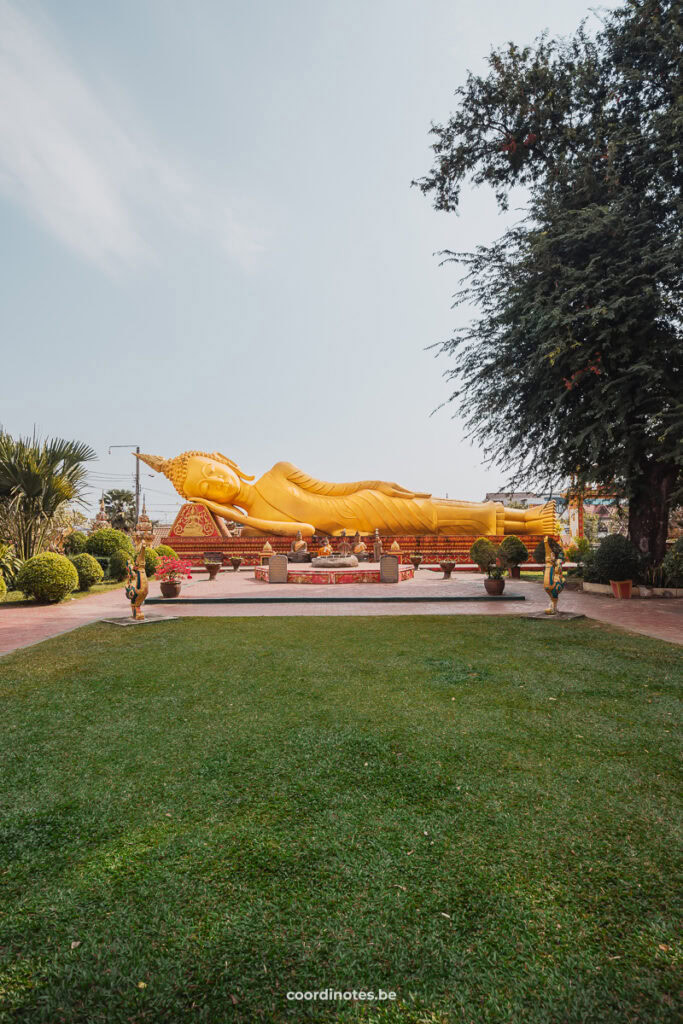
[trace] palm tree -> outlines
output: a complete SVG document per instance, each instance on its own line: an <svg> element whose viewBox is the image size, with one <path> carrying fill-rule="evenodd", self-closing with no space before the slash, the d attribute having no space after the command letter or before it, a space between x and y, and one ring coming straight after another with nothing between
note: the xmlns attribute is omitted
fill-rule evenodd
<svg viewBox="0 0 683 1024"><path fill-rule="evenodd" d="M42 440L37 436L15 439L0 429L0 526L7 540L12 542L19 557L25 559L40 551L46 534L55 515L70 502L82 503L86 474L86 464L96 458L94 450L84 443L56 438Z"/></svg>

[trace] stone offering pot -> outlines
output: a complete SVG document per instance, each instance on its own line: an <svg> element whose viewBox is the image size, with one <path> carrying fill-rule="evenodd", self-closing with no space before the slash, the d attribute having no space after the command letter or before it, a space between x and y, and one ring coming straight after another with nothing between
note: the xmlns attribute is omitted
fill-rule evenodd
<svg viewBox="0 0 683 1024"><path fill-rule="evenodd" d="M455 568L456 562L452 560L445 560L440 562L440 566L444 573L443 580L451 579L451 575Z"/></svg>
<svg viewBox="0 0 683 1024"><path fill-rule="evenodd" d="M505 579L492 579L487 577L484 581L486 592L490 595L500 595L504 592L505 583Z"/></svg>
<svg viewBox="0 0 683 1024"><path fill-rule="evenodd" d="M408 557L410 561L413 565L415 570L417 571L423 559L423 556L419 554L413 554Z"/></svg>
<svg viewBox="0 0 683 1024"><path fill-rule="evenodd" d="M217 562L206 562L205 566L208 571L208 581L214 581L221 567L221 563Z"/></svg>
<svg viewBox="0 0 683 1024"><path fill-rule="evenodd" d="M230 560L233 570L234 571L238 571L240 566L242 562L242 559L238 557L231 557Z"/></svg>

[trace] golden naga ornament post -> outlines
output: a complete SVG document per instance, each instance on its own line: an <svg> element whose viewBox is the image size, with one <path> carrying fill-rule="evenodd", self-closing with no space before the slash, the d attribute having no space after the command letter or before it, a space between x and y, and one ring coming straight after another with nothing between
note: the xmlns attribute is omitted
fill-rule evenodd
<svg viewBox="0 0 683 1024"><path fill-rule="evenodd" d="M125 588L125 594L131 604L132 618L138 621L143 621L145 617L142 607L147 597L149 589L148 579L146 573L145 560L146 547L144 541L136 552L134 564L129 560L126 567L128 583Z"/></svg>
<svg viewBox="0 0 683 1024"><path fill-rule="evenodd" d="M137 455L142 461L171 480L179 494L188 501L203 505L219 517L242 524L246 535L274 535L295 536L299 529L304 537L319 533L338 536L344 531L371 535L377 529L384 535L429 534L456 535L539 535L556 533L554 501L528 509L511 509L498 502L471 502L434 498L431 494L412 491L392 482L369 480L346 483L331 483L309 476L289 462L279 462L257 480L220 452L206 452L193 450L169 459L147 454Z"/></svg>
<svg viewBox="0 0 683 1024"><path fill-rule="evenodd" d="M563 548L552 538L545 535L544 540L545 561L544 580L544 588L550 599L550 605L544 612L548 615L558 615L557 604L559 596L565 586L565 580L563 566Z"/></svg>

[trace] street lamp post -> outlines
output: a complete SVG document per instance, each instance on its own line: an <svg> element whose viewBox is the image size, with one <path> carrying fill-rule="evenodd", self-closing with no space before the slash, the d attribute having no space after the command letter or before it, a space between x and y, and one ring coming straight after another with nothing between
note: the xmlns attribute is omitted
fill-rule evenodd
<svg viewBox="0 0 683 1024"><path fill-rule="evenodd" d="M135 477L135 494L136 516L136 524L139 519L140 513L140 460L136 458ZM113 448L125 448L134 449L137 455L140 453L140 445L109 445L109 453L110 455Z"/></svg>

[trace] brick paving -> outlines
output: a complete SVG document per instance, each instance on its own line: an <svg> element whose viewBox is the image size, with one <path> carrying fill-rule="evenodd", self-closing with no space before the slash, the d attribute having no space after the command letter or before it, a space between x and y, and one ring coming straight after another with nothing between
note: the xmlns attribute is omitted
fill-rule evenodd
<svg viewBox="0 0 683 1024"><path fill-rule="evenodd" d="M325 596L350 598L378 594L425 598L432 596L473 596L483 594L483 578L477 573L460 573L455 579L445 581L435 573L420 568L413 580L397 584L354 584L331 586L292 584L277 586L255 581L251 572L221 573L214 583L204 579L183 583L183 596L244 598L321 596L322 601L303 604L160 604L149 607L156 615L234 617L246 616L367 615L521 615L537 612L547 605L546 595L538 583L507 580L506 593L525 595L525 602L479 602L433 603L427 600L401 603L324 603ZM0 604L0 654L4 654L102 619L126 615L129 607L122 589L50 606ZM683 645L683 600L658 598L618 601L606 596L565 591L560 598L561 610L581 613L604 624ZM150 596L159 596L159 584L151 581Z"/></svg>

